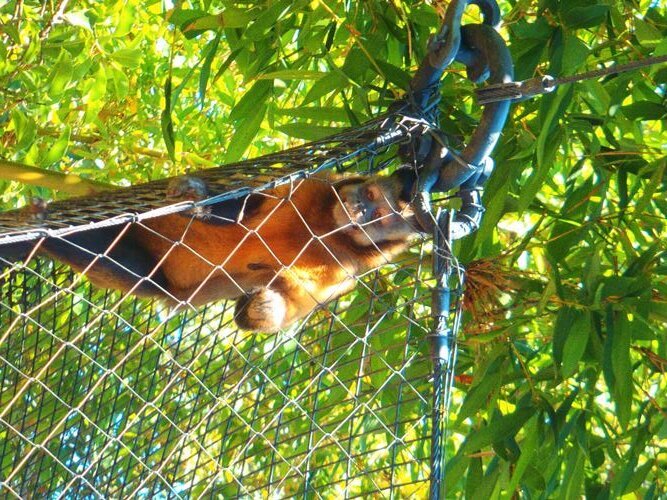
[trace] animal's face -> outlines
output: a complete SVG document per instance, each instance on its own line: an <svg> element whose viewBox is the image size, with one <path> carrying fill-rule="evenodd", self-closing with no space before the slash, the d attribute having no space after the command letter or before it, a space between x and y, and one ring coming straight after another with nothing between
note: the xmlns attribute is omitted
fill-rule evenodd
<svg viewBox="0 0 667 500"><path fill-rule="evenodd" d="M396 180L391 178L362 180L356 183L343 184L337 191L338 201L334 207L334 217L336 224L347 232L357 244L365 246L384 241L395 240L404 240L416 233L413 223L413 213L408 204L397 199L398 187Z"/></svg>

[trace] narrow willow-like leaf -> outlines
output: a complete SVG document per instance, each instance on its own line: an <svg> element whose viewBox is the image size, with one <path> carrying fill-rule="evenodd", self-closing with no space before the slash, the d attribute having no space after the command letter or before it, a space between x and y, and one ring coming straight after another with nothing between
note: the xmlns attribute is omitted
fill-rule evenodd
<svg viewBox="0 0 667 500"><path fill-rule="evenodd" d="M524 424L537 410L533 407L520 408L513 413L505 415L497 416L491 420L488 424L469 436L463 444L461 448L462 452L470 452L479 450L493 443L515 435Z"/></svg>
<svg viewBox="0 0 667 500"><path fill-rule="evenodd" d="M175 159L175 142L174 129L171 112L172 85L170 76L165 81L164 89L165 101L165 105L161 113L161 124L162 136L169 155L173 162Z"/></svg>
<svg viewBox="0 0 667 500"><path fill-rule="evenodd" d="M236 104L230 113L229 118L234 121L244 119L256 113L267 100L273 87L273 81L262 80L254 83L252 87L248 91L244 93L240 100Z"/></svg>
<svg viewBox="0 0 667 500"><path fill-rule="evenodd" d="M590 319L588 315L580 311L574 311L575 317L571 327L567 333L565 333L566 336L563 348L562 361L562 373L563 377L569 377L575 372L587 346L590 334Z"/></svg>
<svg viewBox="0 0 667 500"><path fill-rule="evenodd" d="M291 80L319 80L328 74L318 71L296 70L278 70L261 74L256 77L257 80L270 80L274 79Z"/></svg>
<svg viewBox="0 0 667 500"><path fill-rule="evenodd" d="M72 58L69 52L62 49L60 55L54 66L49 78L50 84L48 92L52 98L57 98L64 92L71 81L73 76Z"/></svg>
<svg viewBox="0 0 667 500"><path fill-rule="evenodd" d="M226 162L233 162L241 159L243 155L259 131L267 109L267 105L260 105L254 112L239 122L237 130L231 139L225 156Z"/></svg>
<svg viewBox="0 0 667 500"><path fill-rule="evenodd" d="M317 140L344 130L340 128L325 126L319 126L301 123L295 123L278 126L278 130L288 135L288 136L307 140Z"/></svg>
<svg viewBox="0 0 667 500"><path fill-rule="evenodd" d="M211 66L216 55L220 40L223 32L221 30L212 41L206 46L206 56L200 72L199 87L199 99L201 108L204 108L205 102L206 92L211 71Z"/></svg>
<svg viewBox="0 0 667 500"><path fill-rule="evenodd" d="M48 165L53 164L60 161L67 151L69 144L70 137L71 133L71 128L66 125L60 135L53 144L46 155L44 159L44 164Z"/></svg>

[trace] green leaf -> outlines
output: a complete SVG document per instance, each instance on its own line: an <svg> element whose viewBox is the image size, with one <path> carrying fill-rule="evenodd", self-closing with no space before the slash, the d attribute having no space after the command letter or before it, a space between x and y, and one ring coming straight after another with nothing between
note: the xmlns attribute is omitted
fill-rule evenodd
<svg viewBox="0 0 667 500"><path fill-rule="evenodd" d="M241 159L243 155L250 145L258 132L267 110L267 106L262 104L257 108L243 120L241 120L236 131L230 141L225 157L226 162L233 162Z"/></svg>
<svg viewBox="0 0 667 500"><path fill-rule="evenodd" d="M244 94L231 111L229 116L230 120L235 121L244 119L251 115L266 102L273 88L273 80L261 80L254 83L254 85Z"/></svg>
<svg viewBox="0 0 667 500"><path fill-rule="evenodd" d="M582 28L588 28L600 25L605 19L609 10L608 5L587 5L585 6L577 6L568 10L563 13L563 19L566 25L573 29Z"/></svg>
<svg viewBox="0 0 667 500"><path fill-rule="evenodd" d="M487 499L493 499L495 500L500 498L498 487L500 484L499 480L506 464L505 462L501 462L494 467L492 466L488 467L482 481L477 486L472 497L472 498ZM443 494L441 497L446 498Z"/></svg>
<svg viewBox="0 0 667 500"><path fill-rule="evenodd" d="M242 28L247 26L251 22L252 18L248 11L232 7L227 7L224 11L217 14L211 14L199 9L187 9L175 8L167 12L165 17L169 22L178 27L187 39L192 39L209 30L219 30L225 28Z"/></svg>
<svg viewBox="0 0 667 500"><path fill-rule="evenodd" d="M522 188L518 203L518 211L523 212L533 200L535 196L543 184L554 164L554 159L563 137L562 132L557 126L557 121L563 114L565 105L570 99L573 91L571 85L557 88L553 98L545 109L541 110L542 122L536 145L536 157L537 163L533 173L524 187Z"/></svg>
<svg viewBox="0 0 667 500"><path fill-rule="evenodd" d="M333 72L315 82L315 83L306 95L302 103L304 106L326 95L335 90L338 90L345 87L348 83L348 81L344 74L337 72Z"/></svg>
<svg viewBox="0 0 667 500"><path fill-rule="evenodd" d="M2 28L4 33L8 35L14 44L20 45L22 43L21 38L19 31L14 23L5 23Z"/></svg>
<svg viewBox="0 0 667 500"><path fill-rule="evenodd" d="M225 60L216 73L214 78L214 82L217 81L220 76L225 73L231 64L236 58L243 49L238 47L237 49L233 50Z"/></svg>
<svg viewBox="0 0 667 500"><path fill-rule="evenodd" d="M385 77L389 82L402 89L408 89L412 77L409 73L398 67L385 61L377 59L376 61L377 65L383 74L381 76ZM375 70L375 66L372 66Z"/></svg>
<svg viewBox="0 0 667 500"><path fill-rule="evenodd" d="M552 131L552 127L555 127L557 120L564 114L564 105L571 97L572 89L559 87L553 99L546 109L540 111L541 121L541 129L536 144L536 155L538 171L542 171L549 167L554 155L553 153L547 156L547 143L553 138Z"/></svg>
<svg viewBox="0 0 667 500"><path fill-rule="evenodd" d="M279 70L277 71L269 72L261 74L256 77L257 80L271 80L275 79L288 80L319 80L328 74L318 71L296 70Z"/></svg>
<svg viewBox="0 0 667 500"><path fill-rule="evenodd" d="M461 422L472 415L489 402L492 394L499 390L502 380L502 375L497 371L489 372L487 371L479 382L469 390L461 407L456 416L457 422Z"/></svg>
<svg viewBox="0 0 667 500"><path fill-rule="evenodd" d="M592 179L588 179L580 187L575 187L573 182L568 191L566 200L560 211L561 216L554 225L546 247L548 253L556 261L560 261L564 259L579 242L583 240L587 230L583 224L591 197L598 195L601 188L599 185L593 183Z"/></svg>
<svg viewBox="0 0 667 500"><path fill-rule="evenodd" d="M485 210L479 229L474 235L474 238L467 238L463 241L462 248L462 254L466 255L470 252L477 251L484 242L491 241L494 233L497 229L498 222L505 212L508 202L508 196L510 185L510 176L505 173L515 165L515 162L508 161L504 166L503 172L496 171L488 181L484 194L484 199L483 203Z"/></svg>
<svg viewBox="0 0 667 500"><path fill-rule="evenodd" d="M634 297L639 296L651 289L651 283L649 278L643 274L638 276L613 276L602 278L601 298L616 301L625 297Z"/></svg>
<svg viewBox="0 0 667 500"><path fill-rule="evenodd" d="M35 121L30 117L25 114L22 110L16 107L11 111L12 121L16 136L16 143L14 147L19 151L27 148L32 145L37 133L37 127Z"/></svg>
<svg viewBox="0 0 667 500"><path fill-rule="evenodd" d="M563 47L562 74L563 76L575 73L580 67L582 67L590 51L589 47L581 40L577 37L572 35L566 34L563 39L564 47Z"/></svg>
<svg viewBox="0 0 667 500"><path fill-rule="evenodd" d="M651 470L655 464L653 460L648 460L647 462L640 466L635 469L629 480L623 489L622 495L628 495L634 492L640 488L642 484L646 479L646 477Z"/></svg>
<svg viewBox="0 0 667 500"><path fill-rule="evenodd" d="M295 123L291 124L280 125L277 130L284 133L288 136L308 140L318 140L345 130L344 128L340 128L327 126L320 126L302 123Z"/></svg>
<svg viewBox="0 0 667 500"><path fill-rule="evenodd" d="M558 313L555 320L554 330L552 344L554 361L559 365L562 365L564 348L568 336L572 328L578 317L578 311L570 306L566 306L559 309Z"/></svg>
<svg viewBox="0 0 667 500"><path fill-rule="evenodd" d="M589 315L579 311L573 311L575 315L572 325L566 337L563 349L562 374L564 378L571 376L575 371L582 357L588 343L590 332L590 319Z"/></svg>
<svg viewBox="0 0 667 500"><path fill-rule="evenodd" d="M186 36L186 38L192 38L208 30L217 30L223 28L241 28L247 26L253 18L244 10L228 7L222 12L215 15L206 15L189 20L181 24L181 30Z"/></svg>
<svg viewBox="0 0 667 500"><path fill-rule="evenodd" d="M281 18L294 13L295 8L301 8L298 3L293 2L290 0L278 0L265 5L268 7L260 14L256 18L247 28L244 33L244 37L248 37L249 40L258 41L264 39L269 31L273 29Z"/></svg>
<svg viewBox="0 0 667 500"><path fill-rule="evenodd" d="M141 63L143 58L143 54L142 50L137 48L133 49L127 48L117 50L111 54L111 58L118 63L123 66L129 69L135 69L139 67Z"/></svg>
<svg viewBox="0 0 667 500"><path fill-rule="evenodd" d="M362 51L362 50L355 46L348 54L342 67L342 71L352 80L361 83L362 78L369 67L370 63L366 55Z"/></svg>
<svg viewBox="0 0 667 500"><path fill-rule="evenodd" d="M46 166L54 164L61 161L62 157L66 154L68 148L71 131L70 127L66 125L60 135L52 145L45 157L43 163Z"/></svg>
<svg viewBox="0 0 667 500"><path fill-rule="evenodd" d="M585 455L579 447L575 444L574 449L570 450L567 456L566 468L563 475L564 481L561 491L560 498L567 499L571 499L580 498L584 483L585 461Z"/></svg>
<svg viewBox="0 0 667 500"><path fill-rule="evenodd" d="M632 366L630 358L630 349L632 333L631 330L632 323L623 317L616 323L617 327L614 330L612 341L611 354L611 359L615 382L612 395L616 404L617 414L619 421L623 428L627 428L630 419L633 389L632 372Z"/></svg>
<svg viewBox="0 0 667 500"><path fill-rule="evenodd" d="M187 9L175 8L165 12L165 18L172 24L180 28L185 25L190 24L200 18L207 16L208 13L199 9Z"/></svg>
<svg viewBox="0 0 667 500"><path fill-rule="evenodd" d="M72 57L69 52L65 50L61 50L59 58L55 63L54 67L49 77L49 88L48 93L50 97L56 99L62 95L71 81L73 73L73 64Z"/></svg>
<svg viewBox="0 0 667 500"><path fill-rule="evenodd" d="M667 115L667 108L664 104L650 101L644 101L637 101L622 107L621 110L626 117L631 120L660 120Z"/></svg>
<svg viewBox="0 0 667 500"><path fill-rule="evenodd" d="M466 493L465 498L475 498L475 494L480 485L483 481L484 476L481 457L474 457L470 459L470 463L468 467L468 472L466 476L466 482L465 489Z"/></svg>
<svg viewBox="0 0 667 500"><path fill-rule="evenodd" d="M213 40L208 44L206 49L207 53L201 70L199 82L199 98L201 107L204 108L206 92L210 75L211 67L213 60L217 52L217 49L223 32L219 32Z"/></svg>
<svg viewBox="0 0 667 500"><path fill-rule="evenodd" d="M110 73L111 77L111 82L116 99L120 100L124 98L128 95L130 86L129 79L125 73L125 72L117 68L110 64L107 69Z"/></svg>
<svg viewBox="0 0 667 500"><path fill-rule="evenodd" d="M172 161L175 161L175 139L174 128L171 113L172 105L171 101L172 97L172 86L171 79L169 76L165 82L164 88L165 100L165 106L161 114L161 124L162 136L169 155Z"/></svg>
<svg viewBox="0 0 667 500"><path fill-rule="evenodd" d="M610 305L607 309L606 327L607 335L604 345L603 371L606 382L611 391L611 395L616 407L616 415L623 428L627 428L630 418L633 391L632 368L630 357L630 346L632 334L632 324L623 313L615 314Z"/></svg>
<svg viewBox="0 0 667 500"><path fill-rule="evenodd" d="M280 116L286 116L294 118L298 118L309 119L317 121L332 122L332 121L341 122L347 122L348 118L346 110L341 108L333 107L307 106L302 106L304 107L276 109L276 114Z"/></svg>
<svg viewBox="0 0 667 500"><path fill-rule="evenodd" d="M655 194L665 178L665 174L667 167L667 159L663 159L655 164L649 183L644 186L643 193L640 199L635 202L635 211L640 214L646 210L651 202L651 200Z"/></svg>
<svg viewBox="0 0 667 500"><path fill-rule="evenodd" d="M537 423L537 418L533 418L524 426L525 430L525 436L521 444L521 453L519 458L515 465L507 491L513 494L519 485L524 474L528 468L533 462L534 457L538 447L539 431Z"/></svg>
<svg viewBox="0 0 667 500"><path fill-rule="evenodd" d="M649 23L639 18L632 20L634 21L635 35L642 46L650 47L654 47L664 40L664 35L655 27Z"/></svg>
<svg viewBox="0 0 667 500"><path fill-rule="evenodd" d="M103 103L106 95L107 87L107 73L104 65L100 64L93 76L88 82L89 86L85 95L88 103Z"/></svg>
<svg viewBox="0 0 667 500"><path fill-rule="evenodd" d="M461 452L466 453L474 452L494 443L505 439L514 436L524 424L537 410L533 407L524 407L517 410L511 414L496 416L485 426L469 435L461 447Z"/></svg>
<svg viewBox="0 0 667 500"><path fill-rule="evenodd" d="M554 261L559 262L566 258L577 244L584 239L586 228L583 224L575 220L560 219L554 226L546 247L547 252L553 257Z"/></svg>

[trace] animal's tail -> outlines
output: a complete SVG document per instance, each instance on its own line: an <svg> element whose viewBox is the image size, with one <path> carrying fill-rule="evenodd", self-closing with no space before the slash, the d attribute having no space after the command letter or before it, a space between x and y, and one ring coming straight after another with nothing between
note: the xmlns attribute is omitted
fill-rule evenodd
<svg viewBox="0 0 667 500"><path fill-rule="evenodd" d="M91 283L99 287L127 291L131 290L135 296L162 297L169 286L156 258L147 251L131 230L124 232L123 225L98 228L58 237L51 237L41 240L4 244L0 243L0 278L7 268L34 255L43 256L69 266L79 272L85 271L86 276Z"/></svg>
<svg viewBox="0 0 667 500"><path fill-rule="evenodd" d="M34 241L23 241L25 242L20 242L5 244L0 243L0 269L15 262L24 260L32 254L36 244L38 244Z"/></svg>

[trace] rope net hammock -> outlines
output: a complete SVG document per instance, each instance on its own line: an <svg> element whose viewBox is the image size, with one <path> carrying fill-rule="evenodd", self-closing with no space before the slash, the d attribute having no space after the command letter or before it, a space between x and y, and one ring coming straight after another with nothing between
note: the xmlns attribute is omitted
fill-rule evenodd
<svg viewBox="0 0 667 500"><path fill-rule="evenodd" d="M193 174L207 186L206 196L176 201L169 194L174 182L167 179L52 204L36 215L24 210L0 214L0 490L16 497L201 497L364 497L370 494L440 497L444 475L446 409L453 380L454 338L460 319L461 272L450 254L450 241L475 228L482 210L478 203L484 165L498 135L489 141L489 128L502 128L509 103L490 105L500 119L489 120L472 150L487 149L478 156L450 151L439 141L434 86L454 56L473 66L471 39L476 31L496 33L486 25L460 30L463 2L452 2L436 62L422 63L410 96L386 115L342 134L279 153ZM416 174L412 195L416 198L419 226L436 232L435 242L416 230L405 251L394 257L374 241L370 245L381 263L353 273L327 245L328 235L312 229L307 242L288 242L294 247L291 259L281 258L261 228L275 223L282 206L290 207L306 225L315 216L297 202L300 187L313 182L330 188L333 181L322 172L373 175L407 166ZM315 305L295 316L276 333L249 332L237 327L245 302L199 300L207 285L221 279L238 288L235 297L255 293L226 268L227 259L216 260L189 244L192 227L215 225L237 227L243 238L255 238L278 263L264 287L269 288L299 267L299 259L317 245L344 271L345 288L330 290L324 300L296 279ZM110 261L123 269L123 261L114 250L129 230L160 242L162 260L145 273L122 269L136 280L122 291L96 286L95 266ZM209 270L197 288L181 294L165 289L157 274L166 274L184 253L196 256ZM432 216L426 192L461 186L463 205L458 215ZM86 254L86 262L76 270L41 254L42 244ZM350 219L335 229L353 239L371 229ZM260 220L246 226L256 205L274 205ZM116 235L108 241L99 236L95 249L80 242L79 235L107 235ZM400 209L375 216L408 222L415 225ZM29 249L27 260L8 257L16 248ZM159 298L147 298L142 289L161 289ZM159 220L171 220L168 230L155 230ZM240 242L229 255L243 256L244 246ZM451 45L451 33L465 36ZM454 175L437 177L442 170Z"/></svg>

